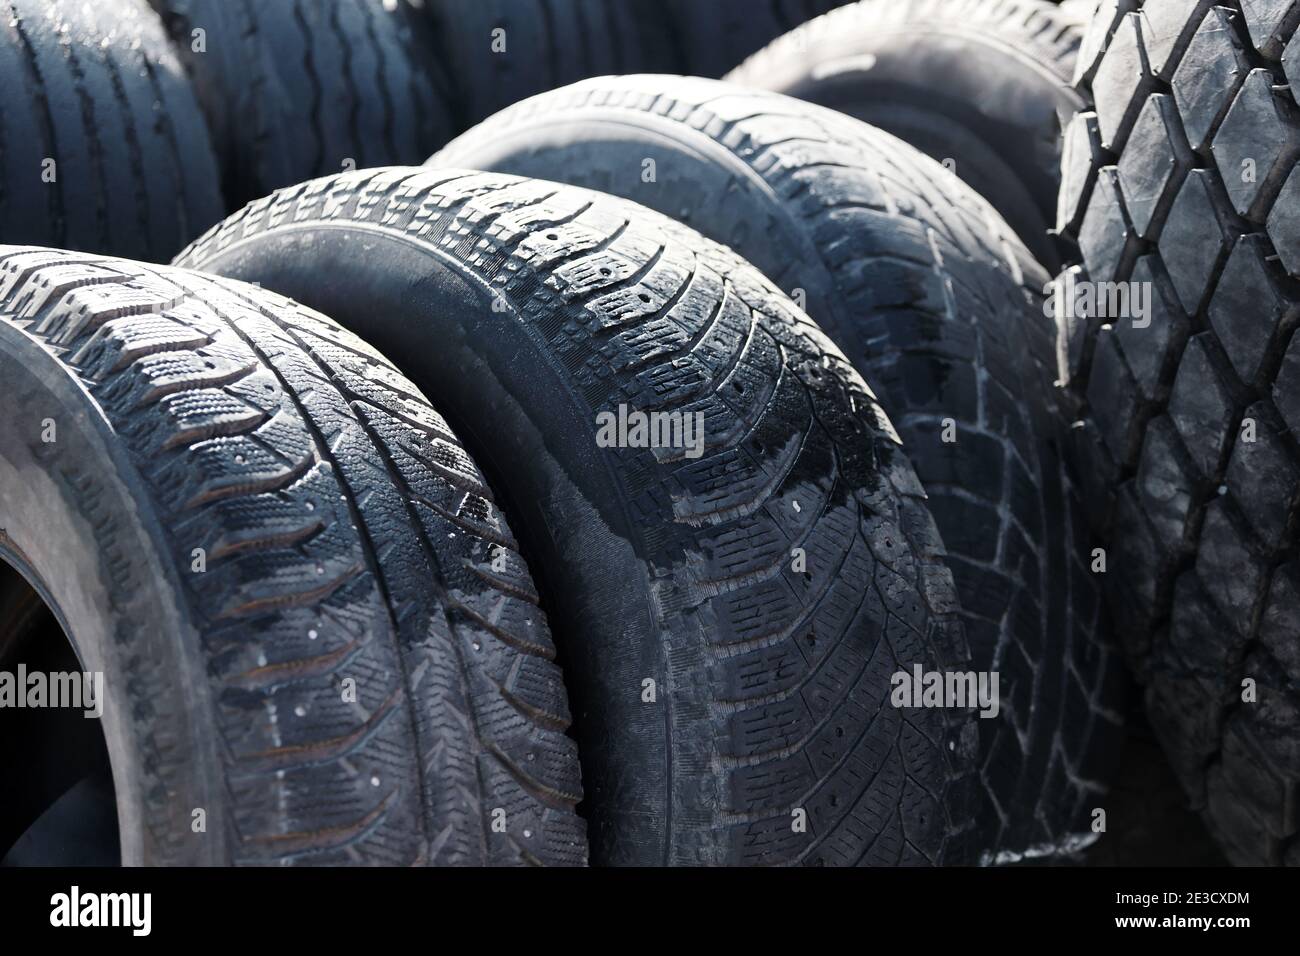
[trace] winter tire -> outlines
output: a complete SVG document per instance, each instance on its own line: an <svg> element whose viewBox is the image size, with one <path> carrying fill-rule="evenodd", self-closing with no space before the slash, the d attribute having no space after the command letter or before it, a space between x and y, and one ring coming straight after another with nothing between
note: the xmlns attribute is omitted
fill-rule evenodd
<svg viewBox="0 0 1300 956"><path fill-rule="evenodd" d="M255 281L322 308L379 347L407 356L406 371L433 396L497 488L542 586L573 700L594 862L653 864L794 863L942 863L967 859L975 726L970 710L891 707L891 675L912 668L963 668L967 659L949 574L918 482L877 402L837 349L787 299L735 255L653 212L587 190L490 173L393 169L313 181L252 205L193 245L179 262Z"/></svg>
<svg viewBox="0 0 1300 956"><path fill-rule="evenodd" d="M1061 130L1081 104L1069 84L1084 25L1067 11L1038 0L862 0L815 19L760 51L726 77L730 81L793 96L841 111L892 133L944 163L992 204L1041 263L1055 272L1061 260L1048 232L1054 221L1060 173Z"/></svg>
<svg viewBox="0 0 1300 956"><path fill-rule="evenodd" d="M0 246L0 374L6 408L0 426L0 565L17 571L56 616L87 670L103 673L107 699L102 721L112 768L124 864L450 864L581 863L585 859L578 763L561 679L536 593L509 529L472 461L417 389L373 350L319 314L251 286L170 268L44 249ZM0 622L0 648L22 649L7 631L14 618ZM29 785L21 773L6 788Z"/></svg>
<svg viewBox="0 0 1300 956"><path fill-rule="evenodd" d="M999 720L981 720L982 846L991 860L1075 848L1090 834L1089 822L1119 738L1122 685L1119 660L1107 645L1088 557L1087 523L1060 458L1065 435L1055 407L1053 329L1040 301L1049 279L991 209L956 178L904 143L845 116L783 96L697 79L630 77L592 80L534 98L484 123L450 143L430 164L495 170L601 188L680 217L762 269L778 287L806 300L808 312L876 387L925 488L953 570L976 667L999 673L1003 700Z"/></svg>

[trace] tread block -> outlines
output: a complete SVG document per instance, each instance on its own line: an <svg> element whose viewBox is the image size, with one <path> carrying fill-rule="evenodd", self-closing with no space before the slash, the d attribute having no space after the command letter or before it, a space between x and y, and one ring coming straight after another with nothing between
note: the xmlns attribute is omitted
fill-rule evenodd
<svg viewBox="0 0 1300 956"><path fill-rule="evenodd" d="M1300 485L1300 469L1289 454L1280 430L1274 422L1269 402L1258 402L1247 409L1229 460L1225 480L1228 492L1245 514L1256 536L1269 549L1282 547L1285 543L1285 535Z"/></svg>
<svg viewBox="0 0 1300 956"><path fill-rule="evenodd" d="M1092 82L1101 143L1104 149L1116 151L1121 148L1154 81L1147 63L1143 40L1141 18L1135 11L1124 15L1109 42Z"/></svg>
<svg viewBox="0 0 1300 956"><path fill-rule="evenodd" d="M1192 163L1192 156L1183 144L1173 98L1166 94L1151 94L1143 105L1117 167L1119 183L1127 212L1137 234L1144 239L1156 239L1155 232L1163 217L1156 218L1157 209L1168 202L1171 191L1176 190Z"/></svg>
<svg viewBox="0 0 1300 956"><path fill-rule="evenodd" d="M1056 229L1062 233L1076 231L1084 211L1084 199L1091 194L1096 169L1104 163L1096 112L1084 111L1075 114L1068 124L1064 133L1061 164L1062 168L1061 185L1058 194Z"/></svg>
<svg viewBox="0 0 1300 956"><path fill-rule="evenodd" d="M1177 373L1168 405L1168 413L1201 476L1208 478L1217 474L1219 462L1236 421L1232 391L1223 379L1210 355L1211 335L1200 332L1189 340Z"/></svg>
<svg viewBox="0 0 1300 956"><path fill-rule="evenodd" d="M1217 270L1220 260L1226 255L1229 242L1220 223L1212 194L1213 184L1211 171L1195 169L1190 172L1179 191L1164 227L1158 245L1162 260L1185 311L1190 315L1195 315Z"/></svg>
<svg viewBox="0 0 1300 956"><path fill-rule="evenodd" d="M1225 264L1217 287L1208 307L1209 319L1239 378L1246 383L1254 382L1268 353L1268 347L1284 324L1290 324L1294 319L1290 305L1276 285L1266 263L1270 250L1267 236L1253 233L1241 237L1234 246Z"/></svg>
<svg viewBox="0 0 1300 956"><path fill-rule="evenodd" d="M1180 464L1185 454L1181 448L1172 422L1164 415L1150 422L1144 440L1138 473L1135 480L1142 507L1165 552L1172 555L1180 552L1185 545L1190 508L1196 490L1194 483Z"/></svg>
<svg viewBox="0 0 1300 956"><path fill-rule="evenodd" d="M1124 207L1117 170L1112 165L1099 169L1097 181L1092 193L1078 237L1089 279L1096 282L1105 282L1117 280L1126 241L1132 232Z"/></svg>
<svg viewBox="0 0 1300 956"><path fill-rule="evenodd" d="M1212 153L1233 206L1240 215L1255 218L1259 209L1292 169L1300 149L1297 124L1285 114L1289 108L1283 98L1273 90L1273 76L1267 69L1251 70L1213 138Z"/></svg>
<svg viewBox="0 0 1300 956"><path fill-rule="evenodd" d="M1212 7L1206 12L1170 81L1188 141L1193 150L1201 151L1208 146L1208 139L1219 118L1227 109L1249 70L1250 66L1231 22L1234 13L1226 7Z"/></svg>
<svg viewBox="0 0 1300 956"><path fill-rule="evenodd" d="M1267 217L1266 223L1267 231L1283 267L1290 276L1300 279L1300 215L1296 215L1300 208L1300 166L1289 173Z"/></svg>
<svg viewBox="0 0 1300 956"><path fill-rule="evenodd" d="M1261 54L1272 59L1277 59L1288 36L1282 29L1284 22L1293 19L1297 5L1295 0L1240 0L1240 4L1253 45Z"/></svg>

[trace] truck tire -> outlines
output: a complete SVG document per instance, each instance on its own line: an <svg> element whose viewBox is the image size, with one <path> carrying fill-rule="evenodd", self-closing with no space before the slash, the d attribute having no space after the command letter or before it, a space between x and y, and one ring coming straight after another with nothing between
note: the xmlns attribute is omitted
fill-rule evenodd
<svg viewBox="0 0 1300 956"><path fill-rule="evenodd" d="M574 704L593 861L602 864L939 863L967 860L975 726L971 710L891 707L892 674L965 667L967 658L949 573L918 482L879 406L839 351L780 293L733 253L646 209L586 190L491 173L394 169L320 179L252 205L182 253L181 263L265 284L324 307L376 345L408 355L407 372L439 402L497 488L542 586Z"/></svg>
<svg viewBox="0 0 1300 956"><path fill-rule="evenodd" d="M124 864L496 864L584 862L580 777L563 686L535 591L513 538L474 464L418 390L377 353L325 318L278 296L235 282L117 259L25 247L0 247L0 371L7 411L0 423L0 561L18 570L59 620L86 669L105 674L104 735L113 769ZM207 831L191 829L201 808Z"/></svg>
<svg viewBox="0 0 1300 956"><path fill-rule="evenodd" d="M1054 273L1061 257L1048 233L1054 221L1060 173L1060 132L1081 104L1069 84L1084 25L1076 16L1042 0L862 0L817 18L772 43L725 77L731 82L790 95L841 111L896 135L949 167L996 208L1034 255Z"/></svg>
<svg viewBox="0 0 1300 956"><path fill-rule="evenodd" d="M1056 404L1053 324L1041 308L1048 277L987 204L947 171L897 139L851 119L793 99L703 79L629 77L592 80L531 99L461 135L430 161L434 165L492 170L600 188L677 216L759 267L780 289L805 297L807 311L878 391L921 480L947 550L976 667L999 672L1005 699L998 720L981 720L982 848L991 859L1077 847L1086 835L1121 734L1122 666L1102 627L1098 589L1088 568L1088 525L1060 458L1066 439ZM639 175L649 160L656 182Z"/></svg>
<svg viewBox="0 0 1300 956"><path fill-rule="evenodd" d="M532 95L591 76L652 71L678 72L682 65L658 0L429 0L427 8L433 19L441 53L456 86L455 105L461 130L497 111Z"/></svg>
<svg viewBox="0 0 1300 956"><path fill-rule="evenodd" d="M154 15L143 0L105 0L96 4L65 0L5 0L0 7L0 85L5 91L4 109L0 110L0 172L0 242L40 244L163 262L221 217L223 207L212 149L190 88Z"/></svg>
<svg viewBox="0 0 1300 956"><path fill-rule="evenodd" d="M667 0L662 9L666 13L689 74L717 79L771 41L803 23L844 3L849 0L725 0Z"/></svg>
<svg viewBox="0 0 1300 956"><path fill-rule="evenodd" d="M152 0L193 82L219 154L222 184L231 210L280 187L341 170L419 161L453 134L446 98L447 83L438 68L432 37L423 13L406 0Z"/></svg>
<svg viewBox="0 0 1300 956"><path fill-rule="evenodd" d="M1108 0L1093 21L1077 67L1078 90L1092 106L1075 117L1066 136L1058 227L1079 245L1079 263L1063 275L1057 298L1061 370L1079 422L1076 453L1092 479L1092 512L1111 547L1110 597L1127 650L1142 684L1149 719L1189 797L1234 863L1300 863L1300 592L1295 505L1300 466L1300 339L1293 336L1300 299L1300 174L1295 165L1300 153L1300 11L1282 3L1136 2ZM1148 298L1144 316L1133 309L1089 309L1082 292L1119 289Z"/></svg>

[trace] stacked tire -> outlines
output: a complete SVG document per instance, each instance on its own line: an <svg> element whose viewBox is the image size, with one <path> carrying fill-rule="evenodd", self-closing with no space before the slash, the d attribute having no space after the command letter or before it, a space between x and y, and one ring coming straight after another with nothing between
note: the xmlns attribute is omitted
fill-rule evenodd
<svg viewBox="0 0 1300 956"><path fill-rule="evenodd" d="M1076 71L1077 89L1092 105L1075 117L1066 135L1058 229L1078 244L1078 263L1062 276L1059 299L1061 372L1075 405L1078 459L1093 488L1091 513L1112 548L1111 602L1144 693L1147 713L1193 805L1203 810L1229 857L1241 863L1300 863L1295 810L1300 777L1300 667L1294 628L1300 597L1294 562L1294 506L1300 454L1296 382L1300 344L1293 337L1300 263L1294 215L1300 184L1294 165L1300 152L1296 12L1281 4L1179 3L1105 3L1093 21ZM1140 315L1081 314L1070 291L1087 283L1124 283L1149 304Z"/></svg>
<svg viewBox="0 0 1300 956"><path fill-rule="evenodd" d="M0 112L0 501L0 667L101 674L97 725L41 709L0 722L0 765L13 768L0 821L0 865L954 865L1123 859L1124 836L1160 826L1108 787L1150 723L1181 787L1136 801L1197 810L1233 863L1300 864L1300 572L1294 564L1300 480L1300 236L1290 216L1300 185L1300 3L1173 0L1040 1L689 0L12 0L0 50L8 98Z"/></svg>

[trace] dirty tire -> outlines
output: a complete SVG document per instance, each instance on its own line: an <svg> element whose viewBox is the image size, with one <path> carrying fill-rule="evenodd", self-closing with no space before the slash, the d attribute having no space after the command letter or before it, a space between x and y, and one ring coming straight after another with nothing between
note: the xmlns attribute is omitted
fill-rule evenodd
<svg viewBox="0 0 1300 956"><path fill-rule="evenodd" d="M1040 0L862 0L809 22L760 51L726 77L731 82L790 95L843 112L888 131L946 164L996 208L1032 253L1051 271L1060 267L1060 257L1049 231L1055 219L1062 128L1082 104L1069 85L1084 25L1075 15Z"/></svg>
<svg viewBox="0 0 1300 956"><path fill-rule="evenodd" d="M661 16L667 16L686 67L687 74L717 79L771 41L801 24L842 4L848 0L709 0L663 0Z"/></svg>
<svg viewBox="0 0 1300 956"><path fill-rule="evenodd" d="M682 66L658 0L428 0L427 11L431 15L443 58L456 87L455 106L462 129L523 98L591 76L650 71L677 72Z"/></svg>
<svg viewBox="0 0 1300 956"><path fill-rule="evenodd" d="M189 85L154 14L143 0L105 0L93 4L70 0L5 0L0 6L0 87L6 94L0 114L0 162L0 242L40 244L163 262L222 217L223 205L211 145Z"/></svg>
<svg viewBox="0 0 1300 956"><path fill-rule="evenodd" d="M1056 403L1053 327L1040 302L1048 277L989 206L954 177L903 142L844 116L787 97L700 79L629 77L591 80L529 100L460 136L430 161L432 165L493 170L599 188L677 216L759 267L780 289L805 298L807 311L873 385L922 481L949 557L976 667L1000 672L1003 703L1000 720L981 720L982 848L992 859L1050 847L1072 848L1086 833L1120 738L1123 669L1101 626L1099 594L1088 566L1088 524L1060 459L1066 438ZM640 176L646 158L654 162L655 182Z"/></svg>
<svg viewBox="0 0 1300 956"><path fill-rule="evenodd" d="M401 350L409 373L438 400L498 489L543 588L574 705L594 863L954 863L968 858L976 727L969 710L899 709L889 703L891 675L901 669L962 667L967 658L949 573L920 486L878 404L845 359L803 313L733 253L652 212L588 190L491 173L397 169L318 180L249 207L183 253L184 263L262 283L316 303L381 347ZM597 430L622 411L678 413L682 437L654 450ZM685 424L702 415L702 443L686 441Z"/></svg>
<svg viewBox="0 0 1300 956"><path fill-rule="evenodd" d="M420 393L376 352L319 314L255 287L166 267L35 248L0 247L0 370L8 411L0 425L0 557L17 567L56 611L90 670L104 671L108 701L103 721L119 797L124 864L463 864L582 863L585 857L579 769L562 682L536 593L512 536L469 457ZM191 811L206 809L207 833L191 833ZM496 809L505 809L505 833L492 829Z"/></svg>
<svg viewBox="0 0 1300 956"><path fill-rule="evenodd" d="M220 159L222 184L231 210L283 186L343 170L418 161L453 135L444 79L425 16L410 0L274 0L150 0L163 19L179 56L191 76ZM196 50L195 30L202 30L203 50Z"/></svg>
<svg viewBox="0 0 1300 956"><path fill-rule="evenodd" d="M1058 226L1079 246L1079 263L1063 275L1058 304L1060 370L1078 415L1077 456L1092 477L1092 511L1111 546L1109 588L1119 627L1144 691L1149 720L1190 798L1234 863L1300 863L1300 579L1296 511L1300 461L1300 341L1294 335L1300 302L1300 108L1300 5L1281 2L1139 4L1108 0L1091 26L1077 68L1078 90L1093 107L1077 115L1066 133ZM1150 292L1149 326L1126 316L1077 315L1066 282L1135 282Z"/></svg>

